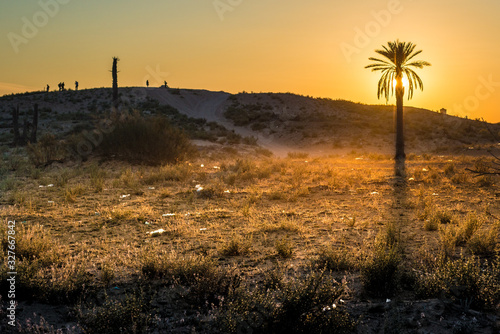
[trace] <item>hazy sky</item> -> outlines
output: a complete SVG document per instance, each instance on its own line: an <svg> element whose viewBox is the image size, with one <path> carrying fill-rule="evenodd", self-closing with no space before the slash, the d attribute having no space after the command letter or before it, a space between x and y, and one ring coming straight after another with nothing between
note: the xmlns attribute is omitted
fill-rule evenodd
<svg viewBox="0 0 500 334"><path fill-rule="evenodd" d="M376 49L391 40L411 41L424 51L419 57L433 64L418 72L424 82L424 92L416 92L413 99L404 104L436 110L445 107L451 113L473 118L484 117L487 121L500 122L500 0L353 0L347 1L321 0L78 0L0 1L0 94L43 89L48 83L53 90L61 80L70 88L77 79L81 88L111 87L112 56L119 56L119 86L140 86L148 79L151 86L160 86L165 79L171 87L207 89L235 93L242 91L267 92L289 92L318 97L340 98L371 104L384 104L386 100L377 100L376 90L379 74L363 68Z"/></svg>

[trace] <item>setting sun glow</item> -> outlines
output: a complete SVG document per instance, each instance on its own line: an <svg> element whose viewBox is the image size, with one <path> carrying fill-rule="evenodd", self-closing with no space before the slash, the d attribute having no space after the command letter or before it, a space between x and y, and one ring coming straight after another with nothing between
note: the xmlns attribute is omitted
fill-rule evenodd
<svg viewBox="0 0 500 334"><path fill-rule="evenodd" d="M403 86L404 88L408 88L409 86L409 82L407 78L408 77L403 77ZM397 81L396 83L396 79L393 79L393 86L396 87Z"/></svg>
<svg viewBox="0 0 500 334"><path fill-rule="evenodd" d="M0 65L0 95L43 89L49 84L52 90L60 82L72 83L77 80L81 89L110 86L111 57L120 57L120 86L144 86L146 81L157 88L166 80L171 87L203 89L233 93L244 91L265 92L285 92L374 104L379 103L375 89L377 77L363 69L375 49L395 39L414 42L423 52L420 56L434 66L419 73L425 86L425 90L416 92L409 105L434 110L446 108L449 114L485 119L492 122L500 122L498 107L500 102L500 48L496 32L500 30L500 1L479 2L386 0L338 2L315 0L307 2L293 0L285 2L253 1L168 1L80 1L42 0L38 1L4 1L0 3L0 22L2 58ZM359 82L368 82L360 88Z"/></svg>

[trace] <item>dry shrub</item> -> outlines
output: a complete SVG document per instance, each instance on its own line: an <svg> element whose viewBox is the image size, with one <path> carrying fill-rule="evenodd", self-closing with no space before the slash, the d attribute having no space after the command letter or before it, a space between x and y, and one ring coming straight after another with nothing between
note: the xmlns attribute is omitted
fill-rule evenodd
<svg viewBox="0 0 500 334"><path fill-rule="evenodd" d="M398 289L400 285L401 271L401 264L402 260L397 247L388 248L382 245L376 245L376 246L372 253L361 268L361 279L363 284L364 292L371 296L380 297L385 297L392 296Z"/></svg>
<svg viewBox="0 0 500 334"><path fill-rule="evenodd" d="M17 278L17 294L20 299L34 299L49 303L72 303L82 296L84 291L89 287L90 278L83 266L86 261L79 257L66 258L64 255L66 251L51 238L41 225L26 226L20 225L16 231L16 269L18 273ZM2 239L3 252L6 253L6 238ZM6 265L0 273L3 279L6 275ZM6 281L2 279L2 289L6 289L3 285Z"/></svg>
<svg viewBox="0 0 500 334"><path fill-rule="evenodd" d="M302 279L291 279L286 283L281 280L279 284L274 284L269 288L258 287L253 290L247 288L238 290L219 312L217 319L221 332L228 333L309 333L313 328L315 333L348 333L354 329L354 323L345 309L338 302L344 293L345 286L336 281L323 271L313 273Z"/></svg>
<svg viewBox="0 0 500 334"><path fill-rule="evenodd" d="M27 226L19 222L16 222L15 231L16 244L15 246L16 260L39 261L41 265L49 265L58 261L59 257L57 249L60 247L52 238L43 227L44 226L38 224ZM7 251L8 239L8 235L3 228L1 241L2 249L5 253Z"/></svg>
<svg viewBox="0 0 500 334"><path fill-rule="evenodd" d="M150 307L142 295L138 293L127 294L123 300L111 299L108 296L102 306L86 307L81 305L76 309L78 321L80 326L84 331L84 333L106 333L110 334L119 333L146 333L152 324L152 319Z"/></svg>
<svg viewBox="0 0 500 334"><path fill-rule="evenodd" d="M168 181L184 181L188 179L192 175L193 171L192 166L186 163L181 164L169 165L162 166L155 170L144 176L144 183L149 185L154 184L160 183Z"/></svg>
<svg viewBox="0 0 500 334"><path fill-rule="evenodd" d="M135 115L126 117L115 124L115 129L111 133L104 135L103 142L98 148L101 154L107 158L119 159L127 162L154 165L159 165L169 163L173 163L184 160L195 152L193 147L188 138L181 130L170 125L165 117L157 117L146 119L136 114Z"/></svg>
<svg viewBox="0 0 500 334"><path fill-rule="evenodd" d="M288 158L293 159L305 159L309 157L309 154L304 152L289 152L287 155Z"/></svg>
<svg viewBox="0 0 500 334"><path fill-rule="evenodd" d="M248 254L251 247L251 239L245 239L235 234L231 239L224 243L219 251L221 255L226 256L239 256Z"/></svg>
<svg viewBox="0 0 500 334"><path fill-rule="evenodd" d="M499 228L493 228L486 231L485 230L476 232L470 239L468 242L467 248L474 254L480 256L491 256L495 254L497 250L498 241L499 237Z"/></svg>
<svg viewBox="0 0 500 334"><path fill-rule="evenodd" d="M66 155L64 148L61 142L57 140L55 136L51 134L44 134L36 144L28 143L27 150L30 161L36 166L38 167L47 165L55 161L60 161L64 159Z"/></svg>
<svg viewBox="0 0 500 334"><path fill-rule="evenodd" d="M460 259L447 261L443 258L423 266L417 271L416 284L416 292L421 297L440 297L443 293L448 297L458 303L463 307L465 312L471 307L476 308L492 308L496 307L500 296L500 263L498 257L494 262L482 261L475 257L466 257L462 255Z"/></svg>
<svg viewBox="0 0 500 334"><path fill-rule="evenodd" d="M173 252L169 253L155 245L144 248L144 252L141 259L142 274L147 278L165 278L171 280L178 280L182 283L187 284L193 283L197 277L214 271L218 268L216 262L211 258L203 256L193 256L185 257Z"/></svg>
<svg viewBox="0 0 500 334"><path fill-rule="evenodd" d="M354 255L352 255L352 251L345 248L340 249L336 249L332 247L329 247L322 249L318 257L315 261L316 267L322 268L333 271L345 271L357 268L356 267L356 259Z"/></svg>
<svg viewBox="0 0 500 334"><path fill-rule="evenodd" d="M294 253L294 246L292 242L286 237L280 239L276 241L275 246L276 251L278 256L284 259L292 258Z"/></svg>

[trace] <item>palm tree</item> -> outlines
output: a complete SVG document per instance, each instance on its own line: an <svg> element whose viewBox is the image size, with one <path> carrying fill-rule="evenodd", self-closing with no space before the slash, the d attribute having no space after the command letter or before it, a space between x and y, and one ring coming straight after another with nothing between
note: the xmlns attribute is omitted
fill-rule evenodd
<svg viewBox="0 0 500 334"><path fill-rule="evenodd" d="M405 156L404 148L403 115L403 98L405 93L405 89L403 85L403 77L406 77L408 81L408 99L412 98L414 89L419 88L423 90L423 82L411 67L422 69L425 66L430 66L431 64L425 61L414 60L412 59L423 51L421 50L414 52L416 45L410 42L401 42L397 40L393 42L388 42L388 46L382 46L383 50L375 50L375 52L385 57L384 59L370 57L369 60L376 62L365 67L370 68L374 71L381 71L382 75L378 83L377 97L380 98L381 95L385 96L387 102L389 100L389 96L394 94L394 88L396 92L396 160L404 160Z"/></svg>

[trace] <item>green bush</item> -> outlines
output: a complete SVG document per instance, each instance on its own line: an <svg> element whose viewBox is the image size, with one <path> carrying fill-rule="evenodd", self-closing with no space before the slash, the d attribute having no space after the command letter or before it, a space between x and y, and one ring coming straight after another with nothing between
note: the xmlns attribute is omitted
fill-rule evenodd
<svg viewBox="0 0 500 334"><path fill-rule="evenodd" d="M133 163L156 165L178 162L184 160L195 152L195 151L187 136L180 130L171 126L165 117L156 117L147 119L142 118L138 114L126 117L124 120L117 121L114 131L105 135L102 143L98 148L101 154L107 158L114 158Z"/></svg>

